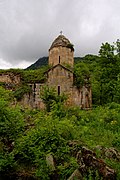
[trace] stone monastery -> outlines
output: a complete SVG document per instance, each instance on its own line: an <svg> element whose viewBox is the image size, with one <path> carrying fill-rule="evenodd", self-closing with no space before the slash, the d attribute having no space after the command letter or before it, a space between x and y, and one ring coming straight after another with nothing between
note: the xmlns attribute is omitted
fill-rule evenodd
<svg viewBox="0 0 120 180"><path fill-rule="evenodd" d="M87 109L91 108L91 103L92 105L91 98L91 89L89 85L87 84L80 88L77 88L74 84L74 74L71 69L73 69L74 63L74 50L73 46L67 38L63 35L59 35L53 42L49 50L49 58L48 62L51 67L46 73L45 71L46 77L46 81L45 83L41 83L31 84L32 89L32 93L31 97L27 97L23 99L23 104L30 104L35 108L44 108L44 104L40 98L41 89L42 86L47 85L50 87L54 87L56 91L59 95L63 93L67 95L68 99L67 100L67 105L72 106L78 106L83 109Z"/></svg>
<svg viewBox="0 0 120 180"><path fill-rule="evenodd" d="M74 65L74 50L73 46L69 40L63 35L59 35L53 42L49 50L49 59L48 61L51 68L49 69L45 72L46 80L44 83L38 82L40 83L28 84L30 85L32 89L32 93L26 94L24 96L21 101L22 105L24 106L28 106L34 108L42 109L44 108L44 104L41 98L40 97L41 90L42 90L44 86L54 87L58 95L65 94L67 95L67 99L66 104L69 106L77 106L81 108L82 109L87 109L91 108L92 102L91 87L87 83L83 85L83 86L79 88L74 85L75 76L72 70ZM2 77L1 75L0 80L1 81L2 81ZM13 77L16 78L18 77Z"/></svg>

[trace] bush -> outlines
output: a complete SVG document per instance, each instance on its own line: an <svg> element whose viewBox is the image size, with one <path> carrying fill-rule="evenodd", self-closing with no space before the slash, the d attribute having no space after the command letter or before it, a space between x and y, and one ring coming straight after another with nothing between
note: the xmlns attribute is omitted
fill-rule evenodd
<svg viewBox="0 0 120 180"><path fill-rule="evenodd" d="M31 87L28 85L23 85L19 87L13 92L14 97L18 100L16 101L18 101L22 99L24 94L31 93L32 91Z"/></svg>

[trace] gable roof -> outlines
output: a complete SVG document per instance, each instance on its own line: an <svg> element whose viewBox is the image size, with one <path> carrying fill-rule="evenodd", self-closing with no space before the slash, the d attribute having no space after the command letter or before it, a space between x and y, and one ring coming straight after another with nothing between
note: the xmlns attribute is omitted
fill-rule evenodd
<svg viewBox="0 0 120 180"><path fill-rule="evenodd" d="M60 66L66 70L72 73L73 73L73 71L60 64L58 64L52 67L43 73L47 73L58 66Z"/></svg>

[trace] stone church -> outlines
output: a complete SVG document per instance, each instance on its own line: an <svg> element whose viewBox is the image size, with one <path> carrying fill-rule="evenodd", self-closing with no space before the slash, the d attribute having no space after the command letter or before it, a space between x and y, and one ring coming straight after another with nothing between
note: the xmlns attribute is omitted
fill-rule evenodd
<svg viewBox="0 0 120 180"><path fill-rule="evenodd" d="M74 85L75 77L74 72L73 74L74 60L74 50L73 46L69 40L63 35L59 35L53 42L49 50L49 64L51 68L46 71L45 74L46 79L44 83L42 82L31 84L28 85L31 86L32 92L24 95L22 98L20 103L25 107L29 107L33 108L44 109L45 107L44 103L40 97L41 91L42 91L44 86L46 86L53 87L56 91L57 94L60 95L64 93L67 96L66 105L71 106L77 106L81 108L82 109L90 109L92 104L92 99L91 88L89 84L85 83L82 87L78 88L78 87ZM5 82L8 84L16 84L14 85L20 84L21 81L19 76L11 74L0 74L0 82Z"/></svg>
<svg viewBox="0 0 120 180"><path fill-rule="evenodd" d="M67 95L67 99L66 104L69 106L77 106L81 108L82 109L87 109L91 108L92 103L91 94L91 87L87 85L89 84L84 84L84 86L80 88L74 86L74 74L72 70L73 70L74 62L74 50L73 46L69 40L63 35L59 35L53 42L49 50L49 64L51 68L46 72L45 71L46 81L45 83L41 83L29 84L32 88L32 94L28 96L25 96L22 101L23 104L27 104L35 108L43 109L44 108L44 104L40 98L41 88L42 87L46 85L50 87L54 87L58 95L63 94Z"/></svg>

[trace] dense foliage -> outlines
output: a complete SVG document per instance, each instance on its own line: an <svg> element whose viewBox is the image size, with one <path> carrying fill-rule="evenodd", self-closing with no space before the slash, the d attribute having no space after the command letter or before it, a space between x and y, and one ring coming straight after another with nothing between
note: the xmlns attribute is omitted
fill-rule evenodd
<svg viewBox="0 0 120 180"><path fill-rule="evenodd" d="M53 89L49 89L46 87L41 97L46 105L47 109L43 111L26 109L17 105L15 99L23 95L21 87L16 87L14 92L4 89L1 83L0 90L0 177L2 180L7 179L41 179L45 180L53 178L54 170L47 165L46 158L47 154L52 154L55 160L57 178L62 179L68 179L71 174L78 168L78 164L73 152L78 148L85 146L96 151L98 157L101 157L100 153L94 149L99 145L106 148L113 147L120 152L120 76L120 44L118 39L117 42L112 45L106 43L102 45L99 52L99 56L88 55L81 59L77 58L74 70L76 77L76 85L80 86L87 82L87 83L91 83L93 95L93 109L88 111L81 110L75 107L71 108L64 106L64 101L67 97L63 96L57 96ZM42 69L32 70L9 70L20 74L22 79L22 85L24 92L30 91L24 86L27 82L31 82L33 83L44 79L44 71L48 69L44 66ZM120 179L120 165L118 160L104 157L104 161L111 167L115 169L117 173L117 179ZM78 147L72 147L68 144L77 140L79 143ZM89 177L90 180L93 177Z"/></svg>
<svg viewBox="0 0 120 180"><path fill-rule="evenodd" d="M80 141L80 147L84 145L92 149L96 147L97 145L105 147L113 147L120 150L120 138L119 134L120 130L120 104L112 103L104 107L98 107L90 111L84 111L77 108L70 108L64 107L63 102L58 101L54 101L49 112L44 111L30 110L24 110L17 106L11 106L11 99L9 99L9 96L3 96L3 92L8 94L9 92L3 89L0 92L0 115L0 127L1 125L0 134L0 172L1 178L15 177L28 178L49 179L52 177L53 171L47 166L46 159L46 155L50 153L53 155L56 161L56 165L57 171L59 175L59 179L65 179L69 177L72 173L78 166L77 162L75 158L71 156L71 151L75 151L67 144L71 141L77 140ZM116 160L108 161L108 159L105 159L106 162L117 171L119 178L120 176L120 168L119 164Z"/></svg>
<svg viewBox="0 0 120 180"><path fill-rule="evenodd" d="M21 80L20 84L16 84L16 85L3 82L0 83L0 86L5 87L9 87L13 89L13 94L16 99L16 100L20 101L23 96L23 95L31 92L32 90L29 84L34 83L40 82L42 83L46 80L45 71L46 71L51 67L49 66L43 66L39 69L34 70L28 69L29 70L16 69L0 70L0 74L5 73L3 74L8 74L12 73L14 75L19 75Z"/></svg>
<svg viewBox="0 0 120 180"><path fill-rule="evenodd" d="M120 57L120 42L118 39L117 42L111 45L112 44L106 43L102 44L100 49L99 52L99 56L89 55L86 56L79 61L79 58L77 58L77 62L75 66L75 73L77 73L77 85L79 85L79 78L82 83L86 74L88 77L90 74L90 81L92 86L93 102L94 105L101 105L113 102L120 103ZM80 77L79 75L80 73Z"/></svg>

